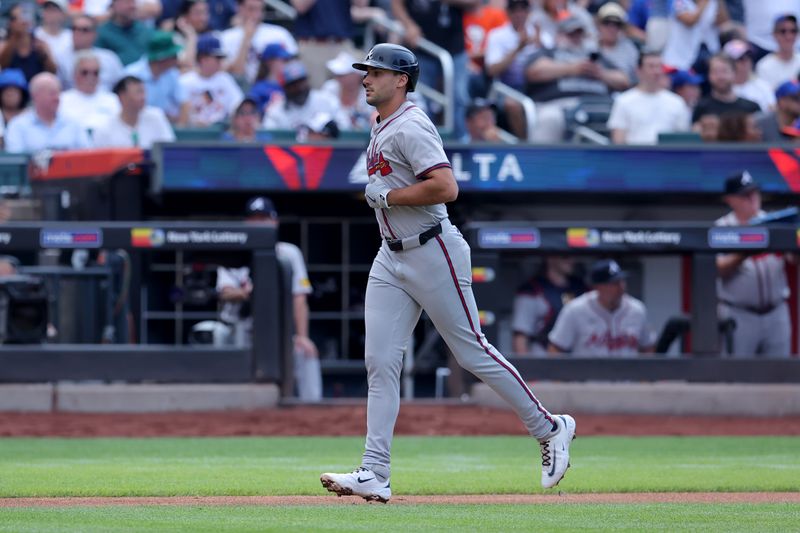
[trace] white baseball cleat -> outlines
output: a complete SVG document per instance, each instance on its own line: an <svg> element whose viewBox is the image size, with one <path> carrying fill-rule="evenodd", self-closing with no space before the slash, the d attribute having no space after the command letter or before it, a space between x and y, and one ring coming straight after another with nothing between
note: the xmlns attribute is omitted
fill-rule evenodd
<svg viewBox="0 0 800 533"><path fill-rule="evenodd" d="M377 501L385 504L391 497L391 490L389 480L384 482L380 482L374 472L364 467L360 467L350 473L339 474L333 473L325 473L321 475L320 480L324 488L331 492L335 492L338 496L351 495L360 496L368 501Z"/></svg>
<svg viewBox="0 0 800 533"><path fill-rule="evenodd" d="M540 442L542 461L542 470L541 485L547 489L556 486L564 476L569 466L569 448L572 441L575 437L576 423L570 415L553 415L559 430L545 440Z"/></svg>

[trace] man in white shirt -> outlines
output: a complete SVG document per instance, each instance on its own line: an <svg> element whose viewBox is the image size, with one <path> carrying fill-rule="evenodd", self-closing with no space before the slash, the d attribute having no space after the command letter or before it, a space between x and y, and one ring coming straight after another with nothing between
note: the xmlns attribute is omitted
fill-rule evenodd
<svg viewBox="0 0 800 533"><path fill-rule="evenodd" d="M146 106L146 99L145 86L141 79L131 76L125 76L114 86L114 92L118 97L121 107L121 112L95 131L93 138L95 147L140 147L144 149L150 149L155 142L171 142L175 140L174 132L163 110L156 107Z"/></svg>
<svg viewBox="0 0 800 533"><path fill-rule="evenodd" d="M74 76L74 88L62 93L59 111L65 117L75 120L91 131L118 113L120 108L118 100L112 93L99 87L100 64L93 52L87 50L76 53L73 72Z"/></svg>
<svg viewBox="0 0 800 533"><path fill-rule="evenodd" d="M225 121L230 117L243 98L243 93L232 76L221 69L222 63L225 54L218 39L209 33L200 37L197 44L197 70L187 72L181 75L180 82L183 92L187 95L189 106L188 123L192 126L205 126Z"/></svg>
<svg viewBox="0 0 800 533"><path fill-rule="evenodd" d="M530 5L528 0L509 0L507 7L508 23L492 30L488 33L484 63L486 72L490 77L495 78L521 92L525 91L525 66L539 47L539 34L537 28L530 23ZM506 98L501 103L511 131L519 138L527 138L527 126L522 106L517 100Z"/></svg>
<svg viewBox="0 0 800 533"><path fill-rule="evenodd" d="M792 13L778 16L774 24L773 35L777 44L777 50L761 59L756 66L756 74L767 82L775 89L784 82L797 78L800 70L800 56L795 49L798 33L798 23L797 16Z"/></svg>
<svg viewBox="0 0 800 533"><path fill-rule="evenodd" d="M58 75L63 87L67 89L72 88L73 76L74 57L77 52L85 50L92 51L100 63L100 88L110 91L114 85L124 74L122 64L118 56L111 50L95 47L94 43L97 37L97 25L95 20L88 16L81 14L73 18L70 44L60 49L52 50L58 69Z"/></svg>
<svg viewBox="0 0 800 533"><path fill-rule="evenodd" d="M225 68L237 78L243 78L248 84L252 84L255 80L259 64L259 55L269 43L280 43L289 54L296 56L298 52L298 44L289 31L278 25L263 23L264 13L264 0L238 0L238 11L234 18L239 24L222 32L221 37L221 43L228 60Z"/></svg>
<svg viewBox="0 0 800 533"><path fill-rule="evenodd" d="M768 112L774 108L776 101L774 91L768 83L757 76L753 70L752 52L748 43L735 38L724 45L723 52L735 61L734 93L740 97L756 102L764 113Z"/></svg>
<svg viewBox="0 0 800 533"><path fill-rule="evenodd" d="M5 132L5 151L31 153L41 150L72 150L90 147L90 141L86 130L80 123L58 115L60 96L60 83L54 74L47 72L37 74L31 79L30 88L32 107L10 121Z"/></svg>
<svg viewBox="0 0 800 533"><path fill-rule="evenodd" d="M659 133L689 131L691 112L681 97L663 88L662 80L663 72L660 54L646 52L640 55L637 71L639 84L618 96L614 101L608 123L613 142L617 144L657 144Z"/></svg>
<svg viewBox="0 0 800 533"><path fill-rule="evenodd" d="M34 30L34 36L47 44L53 56L60 50L70 45L71 38L70 31L64 28L67 17L67 13L68 4L67 0L46 0L42 5L41 12L41 25Z"/></svg>
<svg viewBox="0 0 800 533"><path fill-rule="evenodd" d="M303 64L296 60L286 64L283 71L284 98L277 99L267 107L263 121L263 128L268 129L286 129L295 130L307 123L315 116L322 112L337 116L339 112L339 102L328 93L311 88L307 76L307 72Z"/></svg>

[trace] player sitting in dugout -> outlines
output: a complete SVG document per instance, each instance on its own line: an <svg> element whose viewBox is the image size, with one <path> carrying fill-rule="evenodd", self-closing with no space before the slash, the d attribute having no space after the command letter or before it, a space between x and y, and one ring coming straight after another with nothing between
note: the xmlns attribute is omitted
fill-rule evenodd
<svg viewBox="0 0 800 533"><path fill-rule="evenodd" d="M580 356L600 357L617 356L630 356L653 351L656 338L647 323L646 308L642 302L626 293L626 283L627 273L621 269L616 261L607 259L598 261L591 266L590 280L593 290L574 299L564 306L550 334L548 352L553 353L570 353Z"/></svg>

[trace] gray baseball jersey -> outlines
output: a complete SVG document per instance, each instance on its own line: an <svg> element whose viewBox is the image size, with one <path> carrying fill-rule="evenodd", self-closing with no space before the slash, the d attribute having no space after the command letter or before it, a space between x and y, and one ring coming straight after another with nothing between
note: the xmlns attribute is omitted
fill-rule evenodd
<svg viewBox="0 0 800 533"><path fill-rule="evenodd" d="M784 256L778 253L763 253L750 256L744 260L735 273L726 279L717 279L717 292L721 305L720 316L733 318L736 322L736 327L733 331L733 356L746 357L758 354L782 358L789 357L791 352L791 322L786 300L790 294L784 266ZM716 226L736 226L740 224L732 212L714 221ZM758 215L765 215L765 211L760 211Z"/></svg>
<svg viewBox="0 0 800 533"><path fill-rule="evenodd" d="M552 416L541 405L517 371L486 339L480 329L478 310L473 296L470 248L456 227L449 222L443 203L419 207L398 206L375 210L382 236L386 239L401 239L413 237L441 223L441 233L422 244L417 243L393 252L385 239L372 265L367 286L365 305L365 361L368 379L367 436L362 465L386 479L390 474L390 454L394 427L399 408L402 361L414 328L424 309L460 365L488 384L514 408L531 435L538 438L545 437L553 428ZM437 131L427 116L412 103L405 102L391 115L373 127L368 150L368 172L370 180L383 180L392 188L406 187L424 179L433 170L450 166Z"/></svg>
<svg viewBox="0 0 800 533"><path fill-rule="evenodd" d="M624 294L620 305L615 311L610 312L597 301L597 291L590 291L566 304L559 315L549 337L550 342L564 352L571 352L579 356L624 356L637 355L640 349L652 347L654 343L654 336L647 324L646 309L642 302L628 294Z"/></svg>

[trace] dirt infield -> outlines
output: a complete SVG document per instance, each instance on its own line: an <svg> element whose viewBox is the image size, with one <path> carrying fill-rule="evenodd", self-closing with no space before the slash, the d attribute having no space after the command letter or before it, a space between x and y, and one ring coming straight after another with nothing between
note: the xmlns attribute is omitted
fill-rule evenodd
<svg viewBox="0 0 800 533"><path fill-rule="evenodd" d="M800 493L607 493L603 494L505 495L472 495L396 496L390 500L389 505L460 504L500 504L523 505L562 504L705 503L709 504L724 503L785 503L800 504ZM338 497L332 496L220 496L198 497L114 497L58 498L0 498L0 508L21 507L87 507L153 505L164 506L236 506L367 505L360 497Z"/></svg>
<svg viewBox="0 0 800 533"><path fill-rule="evenodd" d="M136 414L34 413L0 413L0 436L121 437L192 436L294 436L327 435L332 436L363 435L365 431L366 409L363 403L347 405L292 406L266 410L248 411L186 412ZM780 418L700 417L634 415L576 415L579 435L800 435L800 416ZM395 431L399 435L523 435L523 427L513 411L466 405L403 404Z"/></svg>

